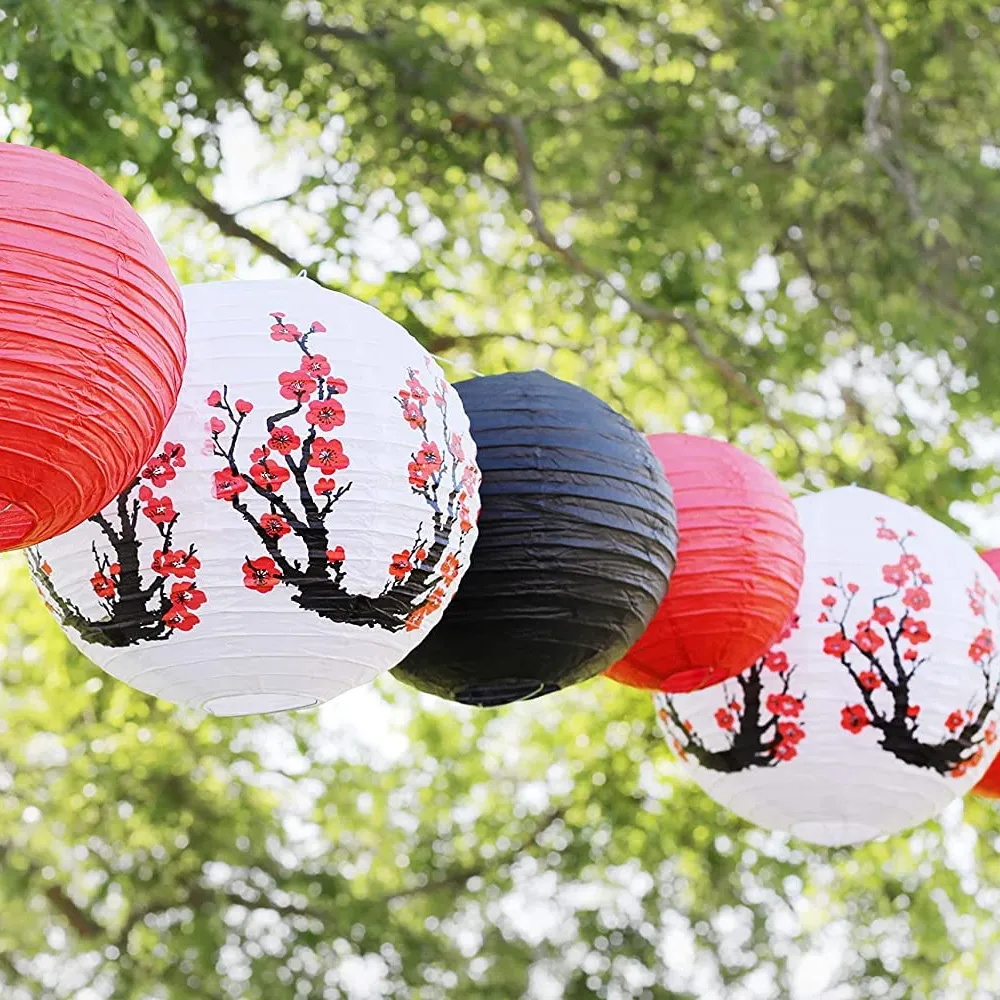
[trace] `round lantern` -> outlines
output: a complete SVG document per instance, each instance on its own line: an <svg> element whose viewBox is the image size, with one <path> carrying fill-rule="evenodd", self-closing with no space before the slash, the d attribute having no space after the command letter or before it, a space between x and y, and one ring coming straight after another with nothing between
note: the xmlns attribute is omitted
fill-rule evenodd
<svg viewBox="0 0 1000 1000"><path fill-rule="evenodd" d="M401 660L438 620L465 570L476 535L479 472L463 406L434 361L403 329L373 308L303 279L202 284L185 288L190 358L179 403L159 451L115 502L77 529L29 552L35 580L74 643L107 672L143 691L225 716L307 708L372 679Z"/></svg>
<svg viewBox="0 0 1000 1000"><path fill-rule="evenodd" d="M679 693L710 686L741 673L769 649L795 608L802 580L804 554L801 531L792 501L773 473L756 460L726 442L684 434L661 434L648 438L673 488L680 538L676 566L667 595L648 629L624 657L607 672L610 678L630 686Z"/></svg>
<svg viewBox="0 0 1000 1000"><path fill-rule="evenodd" d="M995 638L1000 616L1000 582L965 541L925 513L877 493L849 486L795 500L805 544L805 575L796 615L777 644L748 670L722 685L688 694L654 694L654 703L666 736L692 776L714 799L755 824L828 846L850 844L901 831L933 816L976 783L998 750L996 708L1000 674Z"/></svg>
<svg viewBox="0 0 1000 1000"><path fill-rule="evenodd" d="M473 378L456 384L475 436L483 478L480 535L468 575L435 631L394 672L395 677L424 691L470 705L493 706L546 694L602 672L641 634L662 599L674 564L677 540L676 519L670 488L649 446L631 424L591 393L539 371Z"/></svg>
<svg viewBox="0 0 1000 1000"><path fill-rule="evenodd" d="M185 361L184 322L180 292L151 233L127 201L84 166L56 154L27 146L0 143L0 551L28 546L68 530L99 511L124 489L153 451L176 404Z"/></svg>

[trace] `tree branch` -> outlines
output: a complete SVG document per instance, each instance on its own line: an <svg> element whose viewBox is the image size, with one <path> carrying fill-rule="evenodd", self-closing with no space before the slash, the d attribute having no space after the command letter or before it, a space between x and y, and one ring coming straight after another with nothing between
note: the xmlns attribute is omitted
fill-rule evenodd
<svg viewBox="0 0 1000 1000"><path fill-rule="evenodd" d="M614 80L619 80L623 71L623 67L601 49L597 42L586 30L576 17L570 13L549 7L545 7L543 13L561 26L566 33L571 37L599 64L605 75Z"/></svg>
<svg viewBox="0 0 1000 1000"><path fill-rule="evenodd" d="M730 387L746 402L758 410L769 424L783 431L801 452L800 445L795 437L769 410L768 404L749 384L744 374L712 350L702 336L693 318L681 309L661 309L635 296L627 289L616 284L605 274L591 265L570 247L563 245L545 223L542 214L533 158L522 119L516 116L509 115L500 117L512 141L519 172L521 193L529 213L529 225L540 242L564 259L573 270L608 288L626 303L632 311L647 321L670 327L678 326L684 331L687 341Z"/></svg>

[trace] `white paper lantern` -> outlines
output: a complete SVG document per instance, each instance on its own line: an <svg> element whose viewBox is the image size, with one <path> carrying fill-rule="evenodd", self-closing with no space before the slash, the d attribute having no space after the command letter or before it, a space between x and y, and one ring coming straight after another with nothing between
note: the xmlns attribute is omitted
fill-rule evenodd
<svg viewBox="0 0 1000 1000"><path fill-rule="evenodd" d="M162 446L127 492L88 523L29 552L33 576L70 637L86 655L112 675L145 692L226 716L312 707L369 680L400 662L436 622L464 572L476 535L479 471L463 405L435 362L402 328L368 305L301 279L210 283L185 288L189 357L181 398Z"/></svg>
<svg viewBox="0 0 1000 1000"><path fill-rule="evenodd" d="M918 510L871 491L850 486L799 498L796 505L805 540L805 577L795 622L765 657L733 681L691 694L653 696L664 733L692 776L714 799L757 825L826 845L851 844L907 829L931 817L974 785L998 751L996 709L1000 670L994 642L1000 620L998 580L973 549L946 526Z"/></svg>

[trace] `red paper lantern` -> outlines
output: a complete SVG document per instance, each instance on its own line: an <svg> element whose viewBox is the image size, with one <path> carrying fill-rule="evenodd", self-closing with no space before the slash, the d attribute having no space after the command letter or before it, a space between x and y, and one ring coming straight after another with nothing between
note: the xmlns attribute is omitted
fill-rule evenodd
<svg viewBox="0 0 1000 1000"><path fill-rule="evenodd" d="M648 438L673 488L678 517L679 543L677 562L667 595L642 638L606 673L614 680L634 687L675 693L691 691L717 684L742 672L765 654L793 615L802 581L804 555L803 538L792 500L772 472L740 450L719 440L682 434L660 434Z"/></svg>
<svg viewBox="0 0 1000 1000"><path fill-rule="evenodd" d="M185 325L180 291L152 234L125 199L84 166L59 155L28 146L0 142L0 551L33 545L70 529L99 511L128 486L155 449L176 404L185 362Z"/></svg>
<svg viewBox="0 0 1000 1000"><path fill-rule="evenodd" d="M1000 799L1000 757L997 757L986 771L982 778L972 789L972 794L985 798ZM1000 549L991 549L979 554L994 572L1000 578Z"/></svg>

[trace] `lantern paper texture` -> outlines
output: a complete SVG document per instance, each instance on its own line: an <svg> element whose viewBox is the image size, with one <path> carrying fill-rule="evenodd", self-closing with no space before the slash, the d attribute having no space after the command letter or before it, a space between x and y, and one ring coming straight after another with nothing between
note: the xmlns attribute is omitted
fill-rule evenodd
<svg viewBox="0 0 1000 1000"><path fill-rule="evenodd" d="M1000 757L996 757L992 763L972 790L973 794L981 797L993 799L1000 798ZM982 558L992 570L1000 577L1000 549L991 549L981 553Z"/></svg>
<svg viewBox="0 0 1000 1000"><path fill-rule="evenodd" d="M433 627L465 571L476 536L479 473L462 403L433 360L402 328L371 307L303 279L209 283L185 288L190 356L180 402L160 450L116 502L79 528L29 552L35 580L74 643L106 671L141 690L225 716L311 707L373 678L399 661Z"/></svg>
<svg viewBox="0 0 1000 1000"><path fill-rule="evenodd" d="M636 687L678 693L713 685L744 671L767 651L794 612L802 580L804 554L801 532L792 500L772 472L758 461L724 441L684 434L659 434L648 439L673 488L680 538L677 561L668 593L648 629L622 660L607 672L612 679Z"/></svg>
<svg viewBox="0 0 1000 1000"><path fill-rule="evenodd" d="M469 571L439 626L394 672L395 677L425 691L472 705L489 706L542 695L602 672L641 634L663 596L676 558L676 520L670 488L647 443L631 424L591 393L539 371L474 378L456 385L469 416L483 478L480 535Z"/></svg>
<svg viewBox="0 0 1000 1000"><path fill-rule="evenodd" d="M126 200L85 167L57 154L26 146L0 142L0 550L28 546L68 530L106 506L126 486L157 445L177 400L185 362L185 325L180 291L151 233Z"/></svg>
<svg viewBox="0 0 1000 1000"><path fill-rule="evenodd" d="M778 643L748 671L719 686L687 694L656 694L653 699L665 734L693 778L716 800L761 827L789 832L807 841L829 845L850 844L905 830L933 816L976 783L998 751L996 709L1000 671L995 644L1000 584L969 544L923 512L871 491L849 486L796 499L805 545L805 576L796 616Z"/></svg>

